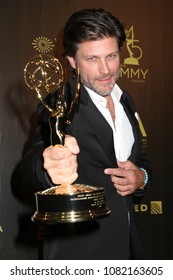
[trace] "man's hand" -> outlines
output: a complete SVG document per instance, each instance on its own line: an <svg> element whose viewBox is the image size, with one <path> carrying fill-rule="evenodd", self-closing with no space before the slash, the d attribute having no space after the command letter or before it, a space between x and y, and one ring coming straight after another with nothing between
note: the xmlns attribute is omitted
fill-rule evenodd
<svg viewBox="0 0 173 280"><path fill-rule="evenodd" d="M65 183L70 184L74 182L77 178L78 177L77 170L77 155L79 152L79 147L75 138L71 136L66 136L65 139L65 144L64 146L60 145L50 146L44 150L43 155L44 163L44 167L49 175L52 181L55 185L59 184L63 184Z"/></svg>
<svg viewBox="0 0 173 280"><path fill-rule="evenodd" d="M143 171L139 169L136 165L129 161L122 162L118 161L117 160L118 166L118 168L108 168L104 170L105 174L107 174L111 176L111 180L119 195L124 196L128 195L134 192L143 185L145 177L145 175Z"/></svg>

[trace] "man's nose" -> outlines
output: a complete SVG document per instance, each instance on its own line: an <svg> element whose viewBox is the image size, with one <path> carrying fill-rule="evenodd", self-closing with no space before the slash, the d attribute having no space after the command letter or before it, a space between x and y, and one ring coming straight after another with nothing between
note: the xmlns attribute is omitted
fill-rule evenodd
<svg viewBox="0 0 173 280"><path fill-rule="evenodd" d="M108 74L109 72L109 66L106 60L104 59L103 59L99 61L99 73L102 74Z"/></svg>

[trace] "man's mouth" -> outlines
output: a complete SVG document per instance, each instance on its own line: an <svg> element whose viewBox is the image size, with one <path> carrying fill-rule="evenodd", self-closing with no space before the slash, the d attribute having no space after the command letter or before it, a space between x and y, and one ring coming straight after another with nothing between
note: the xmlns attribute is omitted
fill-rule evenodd
<svg viewBox="0 0 173 280"><path fill-rule="evenodd" d="M112 77L110 76L108 77L101 77L96 79L100 82L106 82L104 83L109 82L110 82Z"/></svg>

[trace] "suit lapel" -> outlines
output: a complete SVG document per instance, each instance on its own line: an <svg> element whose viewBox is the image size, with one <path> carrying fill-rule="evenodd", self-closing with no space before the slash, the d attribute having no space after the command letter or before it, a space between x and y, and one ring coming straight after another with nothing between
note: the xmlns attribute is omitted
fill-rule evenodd
<svg viewBox="0 0 173 280"><path fill-rule="evenodd" d="M135 109L133 105L127 97L127 96L126 92L124 92L121 97L120 101L124 109L129 120L131 124L134 136L134 143L132 147L132 151L130 156L129 159L133 158L137 151L138 150L140 141L139 136L139 129L138 122L135 116Z"/></svg>
<svg viewBox="0 0 173 280"><path fill-rule="evenodd" d="M112 129L108 123L100 112L92 101L88 94L84 88L83 87L81 91L80 104L80 112L87 120L91 127L94 132L95 130L95 136L96 136L110 163L110 166L114 167L117 166L113 142L113 134Z"/></svg>

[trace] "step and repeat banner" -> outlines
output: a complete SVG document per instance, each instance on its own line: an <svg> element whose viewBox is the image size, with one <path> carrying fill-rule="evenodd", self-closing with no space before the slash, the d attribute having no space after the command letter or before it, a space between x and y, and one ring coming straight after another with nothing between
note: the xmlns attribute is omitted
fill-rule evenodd
<svg viewBox="0 0 173 280"><path fill-rule="evenodd" d="M41 254L40 246L43 236L42 228L37 228L31 221L34 210L35 197L22 180L20 172L20 161L30 142L32 133L36 124L36 109L38 102L36 95L26 86L23 75L25 64L36 54L53 52L55 42L59 39L59 47L56 54L61 58L62 50L62 44L61 40L63 27L69 16L75 11L85 8L103 8L117 16L124 24L127 36L121 55L121 65L120 78L118 82L121 88L131 93L135 102L139 116L140 127L144 145L148 153L153 169L153 177L152 186L147 196L135 200L135 215L138 229L140 234L147 259L164 260L173 258L173 182L172 178L173 162L173 147L172 143L173 125L172 117L173 97L172 91L173 85L172 70L173 62L173 54L172 50L173 42L172 30L173 26L172 17L171 0L148 0L144 1L134 0L111 1L107 0L21 0L0 0L0 32L1 36L0 53L0 115L0 147L1 151L0 170L0 260L28 260L40 258Z"/></svg>

